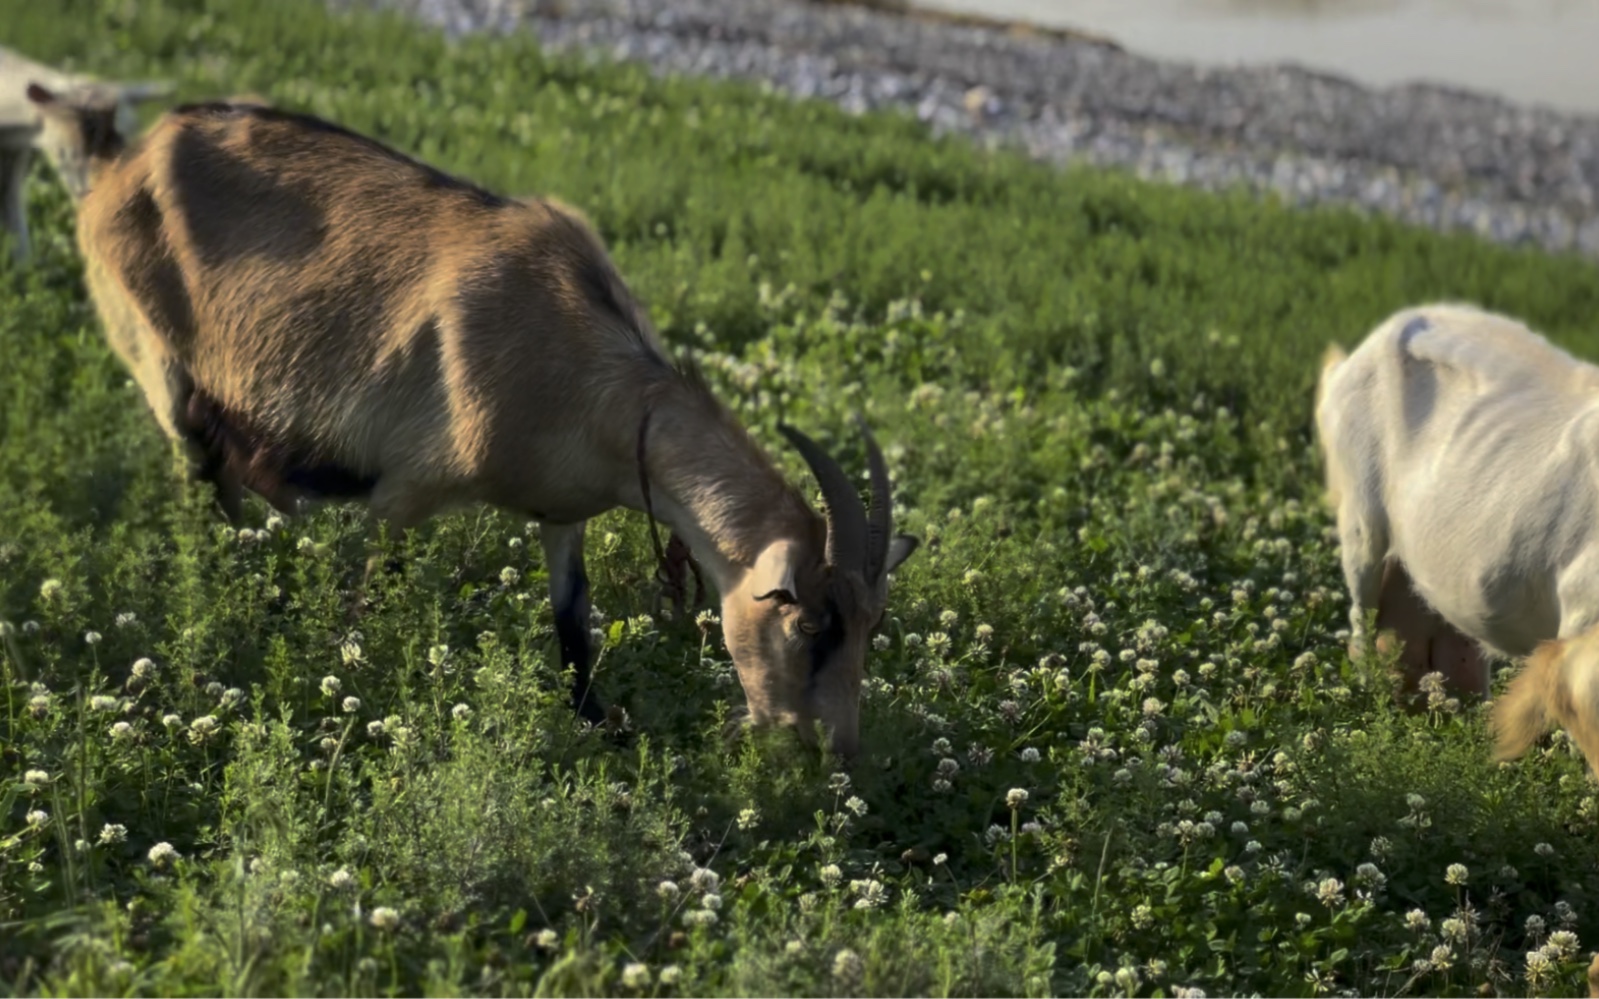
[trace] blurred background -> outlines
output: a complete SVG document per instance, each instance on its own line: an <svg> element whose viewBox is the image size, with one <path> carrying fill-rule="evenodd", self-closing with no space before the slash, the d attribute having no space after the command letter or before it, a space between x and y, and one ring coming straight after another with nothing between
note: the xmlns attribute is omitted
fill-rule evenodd
<svg viewBox="0 0 1599 999"><path fill-rule="evenodd" d="M1599 113L1599 4L1591 0L914 0L914 7L1103 33L1137 54L1222 65L1238 62L1297 62L1308 68L1344 74L1364 84L1382 86L1422 81L1479 89L1517 101L1577 112Z"/></svg>

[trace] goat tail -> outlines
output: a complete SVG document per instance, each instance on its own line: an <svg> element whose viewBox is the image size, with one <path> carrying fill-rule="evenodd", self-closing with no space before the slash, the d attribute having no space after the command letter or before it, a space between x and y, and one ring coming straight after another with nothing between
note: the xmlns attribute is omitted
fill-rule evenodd
<svg viewBox="0 0 1599 999"><path fill-rule="evenodd" d="M1333 343L1328 346L1323 355L1314 398L1314 409L1312 415L1313 430L1326 467L1326 489L1325 498L1330 507L1336 510L1341 500L1327 448L1326 429L1323 425L1322 412L1331 375L1349 356L1340 345Z"/></svg>
<svg viewBox="0 0 1599 999"><path fill-rule="evenodd" d="M1503 696L1494 703L1491 715L1491 726L1495 739L1495 758L1500 761L1516 759L1525 754L1553 725L1563 662L1567 651L1566 643L1555 640L1541 643L1511 682Z"/></svg>
<svg viewBox="0 0 1599 999"><path fill-rule="evenodd" d="M1328 384L1332 375L1347 358L1347 352L1339 345L1335 343L1329 345L1323 353L1315 395L1315 410L1318 415L1317 421L1319 433L1319 414L1327 394Z"/></svg>

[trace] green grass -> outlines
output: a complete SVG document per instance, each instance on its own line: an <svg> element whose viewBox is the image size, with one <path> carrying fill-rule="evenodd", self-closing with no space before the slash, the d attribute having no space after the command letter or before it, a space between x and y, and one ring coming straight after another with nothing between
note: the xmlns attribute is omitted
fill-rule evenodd
<svg viewBox="0 0 1599 999"><path fill-rule="evenodd" d="M801 466L773 431L782 417L855 456L847 414L863 407L891 457L907 527L927 542L899 576L868 684L864 756L847 780L777 738L724 743L720 722L742 698L716 628L649 618L651 563L642 517L612 513L589 532L603 694L630 709L637 738L624 750L576 727L562 697L542 567L525 524L489 511L461 512L420 531L364 618L345 617L367 524L357 507L230 532L173 476L166 443L102 339L83 294L66 196L41 167L29 190L40 259L31 271L0 270L0 755L0 984L36 994L852 994L1237 993L1574 994L1599 927L1599 797L1563 740L1511 767L1493 765L1477 708L1397 714L1380 669L1342 655L1343 594L1308 425L1314 362L1329 339L1351 344L1392 309L1432 298L1464 299L1517 314L1578 351L1595 352L1599 285L1591 265L1325 212L1150 186L1115 174L1053 170L928 137L914 122L785 102L749 89L545 56L530 39L446 41L389 17L332 18L309 0L0 0L5 44L111 76L174 78L191 98L251 90L360 128L506 193L553 192L590 212L674 349L699 354L716 386L797 477ZM1525 957L1559 931L1569 953L1529 982Z"/></svg>

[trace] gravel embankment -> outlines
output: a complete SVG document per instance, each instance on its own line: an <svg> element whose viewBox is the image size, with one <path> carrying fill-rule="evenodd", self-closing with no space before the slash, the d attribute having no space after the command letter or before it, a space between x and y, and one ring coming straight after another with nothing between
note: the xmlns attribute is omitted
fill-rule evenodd
<svg viewBox="0 0 1599 999"><path fill-rule="evenodd" d="M337 6L359 1L404 9L451 32L533 30L553 49L581 49L648 64L659 72L764 80L794 96L827 98L849 109L904 108L936 129L1021 145L1039 158L1128 168L1144 176L1211 189L1237 186L1278 193L1292 202L1353 205L1438 229L1468 229L1501 243L1525 243L1599 256L1599 118L1516 105L1488 96L1426 85L1372 90L1347 81L1287 66L1210 69L1140 57L1091 40L1012 33L796 0L329 0Z"/></svg>

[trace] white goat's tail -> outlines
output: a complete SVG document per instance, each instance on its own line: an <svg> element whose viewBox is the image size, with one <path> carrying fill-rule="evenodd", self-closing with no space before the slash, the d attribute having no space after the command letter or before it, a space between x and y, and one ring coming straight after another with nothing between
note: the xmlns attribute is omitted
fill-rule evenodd
<svg viewBox="0 0 1599 999"><path fill-rule="evenodd" d="M1338 491L1334 483L1328 447L1322 423L1322 410L1329 380L1334 371L1347 359L1347 354L1339 344L1330 344L1323 355L1314 399L1313 422L1314 431L1326 470L1326 500L1332 508L1337 509L1339 502Z"/></svg>

